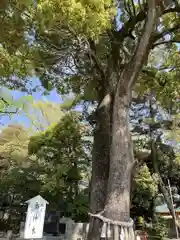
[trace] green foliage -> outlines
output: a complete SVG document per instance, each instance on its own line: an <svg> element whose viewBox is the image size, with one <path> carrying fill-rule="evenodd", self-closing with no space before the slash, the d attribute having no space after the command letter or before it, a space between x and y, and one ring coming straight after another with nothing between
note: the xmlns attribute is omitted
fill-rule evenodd
<svg viewBox="0 0 180 240"><path fill-rule="evenodd" d="M139 15L144 7L144 2L130 1L119 1L117 5L111 0L104 0L98 1L90 0L86 1L82 0L60 1L56 0L38 1L35 7L32 1L27 1L27 4L22 1L11 1L3 5L3 12L1 17L3 29L0 40L2 44L1 49L2 60L0 70L2 78L1 79L2 84L12 87L20 88L25 90L27 81L25 77L34 75L34 73L40 77L43 85L49 90L55 87L63 94L72 91L76 94L80 94L81 99L91 101L100 99L100 80L103 74L107 74L106 78L110 81L116 69L122 70L122 65L129 61L130 56L133 56L134 47L135 42L130 37L133 29L136 38L139 38L143 28L139 21L130 21ZM154 42L157 46L152 54L148 68L152 74L142 73L137 88L137 92L143 93L149 91L149 89L156 89L157 97L159 101L166 106L179 95L179 88L173 86L179 86L179 67L173 67L179 65L178 50L176 45L172 41L178 40L178 35L177 26L180 19L176 11L169 11L161 17L161 32L155 32L159 37L155 38ZM169 45L158 44L163 41L164 37L168 32L170 41ZM119 5L121 9L121 14L114 19L118 11ZM125 26L118 33L118 31L120 23ZM165 86L159 85L166 80ZM157 56L155 62L153 54ZM90 39L95 41L92 45ZM116 62L119 66L113 66ZM161 45L165 46L162 51ZM169 31L170 26L173 30ZM143 17L141 23L145 20ZM160 57L157 59L158 53Z"/></svg>
<svg viewBox="0 0 180 240"><path fill-rule="evenodd" d="M151 60L140 76L138 83L136 85L136 90L141 96L145 94L149 94L151 91L156 98L157 102L165 109L169 111L173 108L177 108L180 91L179 64L179 51L176 45L170 49L166 47L160 48L155 49L152 53L150 60Z"/></svg>
<svg viewBox="0 0 180 240"><path fill-rule="evenodd" d="M82 149L83 148L77 149L75 150L74 146L77 142L77 144L82 141L81 138L82 138L81 131L82 127L79 126L78 116L73 113L69 113L71 114L67 114L63 117L62 118L59 123L49 127L49 129L36 137L32 137L32 140L29 145L29 153L32 154L38 154L38 149L45 146L49 147L49 149L61 146L64 151L66 147L67 146L72 147L76 154L76 152L80 154ZM59 154L59 157L64 157ZM48 160L48 156L44 156L47 157ZM67 151L68 153L68 148Z"/></svg>
<svg viewBox="0 0 180 240"><path fill-rule="evenodd" d="M1 88L0 91L0 96L1 94L0 101L0 114L3 115L12 115L17 113L26 109L24 108L33 102L33 97L30 95L25 96L21 97L17 100L14 99L12 95L11 91L10 91L6 88Z"/></svg>
<svg viewBox="0 0 180 240"><path fill-rule="evenodd" d="M51 62L55 62L56 57L54 50L59 48L55 45L58 43L68 47L70 43L74 45L75 44L82 40L86 42L88 38L96 39L107 29L111 28L111 22L116 14L115 6L112 0L105 0L97 1L91 0L87 1L81 0L74 0L68 1L64 0L60 2L56 0L39 1L34 5L33 1L12 1L2 1L7 3L3 5L0 20L1 18L2 33L0 37L1 46L0 51L1 64L0 66L1 84L10 88L17 88L26 91L26 84L28 80L27 76L33 76L37 71L43 83L43 84L48 90L52 89L55 77L51 75L46 76L45 72L45 68L49 68ZM46 60L42 62L41 60L42 52L46 54ZM52 51L48 51L48 45L56 48ZM55 44L51 42L50 38L54 38ZM58 88L64 89L60 85ZM76 39L76 33L78 36Z"/></svg>
<svg viewBox="0 0 180 240"><path fill-rule="evenodd" d="M5 213L10 213L8 220L12 225L11 218L15 217L16 221L12 224L16 226L24 215L25 211L24 206L25 201L40 192L41 187L41 182L38 177L42 169L40 167L34 158L30 158L28 155L28 145L29 141L28 132L20 125L11 125L3 129L0 135L0 209Z"/></svg>
<svg viewBox="0 0 180 240"><path fill-rule="evenodd" d="M31 130L33 134L38 131L39 132L44 131L50 126L57 123L63 117L64 113L62 112L60 104L50 102L41 100L42 101L34 101L28 104L24 110L24 107L20 113L26 116L30 122L30 127L29 131Z"/></svg>
<svg viewBox="0 0 180 240"><path fill-rule="evenodd" d="M76 106L82 99L82 96L80 95L78 95L73 98L65 99L63 103L61 105L61 109L64 110L69 110Z"/></svg>
<svg viewBox="0 0 180 240"><path fill-rule="evenodd" d="M9 127L4 129L0 135L0 147L1 163L2 165L3 160L10 164L13 160L17 162L16 163L17 165L19 161L19 165L22 164L22 160L24 162L26 161L24 161L28 156L27 148L29 140L28 139L28 135L24 128L21 126L14 125L10 125Z"/></svg>
<svg viewBox="0 0 180 240"><path fill-rule="evenodd" d="M135 176L134 178L135 184L133 194L133 203L138 205L144 208L144 209L148 209L150 206L151 201L156 195L158 191L158 183L155 178L150 172L149 169L145 163L139 170Z"/></svg>
<svg viewBox="0 0 180 240"><path fill-rule="evenodd" d="M63 94L71 89L76 94L84 94L84 100L95 100L99 99L100 88L99 81L102 77L104 69L104 75L107 71L107 77L110 81L114 71L112 66L114 62L118 61L118 67L120 72L124 62L128 62L134 48L134 42L127 38L130 30L134 30L135 34L135 38L139 38L142 31L142 23L135 26L131 22L131 18L145 7L138 4L134 1L129 1L121 7L121 15L120 17L121 23L128 23L129 28L125 31L124 35L115 30L119 19L110 22L111 26L110 31L108 24L104 24L105 28L100 24L107 21L102 20L108 16L101 11L102 15L96 15L96 11L107 4L105 1L89 1L85 4L80 1L73 1L70 6L64 1L60 4L56 4L56 0L50 7L51 1L47 1L44 5L40 3L40 12L45 8L45 13L41 17L44 21L38 32L41 37L41 49L35 49L39 52L39 56L44 65L40 64L38 72L43 77L40 79L45 79L52 84L57 87L59 91ZM178 66L178 50L176 44L171 44L171 48L165 45L163 51L157 46L152 54L156 54L156 60L159 53L159 60L154 61L153 55L151 59L154 62L148 65L149 74L143 72L139 80L140 84L137 84L137 92L143 94L151 89L157 89L157 99L167 107L170 101L174 100L178 95L179 89L173 86L179 86L179 77L178 79L179 69L173 66ZM179 19L176 12L170 13L162 17L161 25L163 34L168 33L169 26L177 26ZM77 24L77 19L73 19L73 24L68 24L72 19L77 9L81 15L81 23ZM94 49L89 42L89 33L92 39L96 33L100 34L99 41L94 41ZM175 30L175 34L170 32L170 40L173 40L178 33ZM91 19L98 18L98 28L100 27L102 31L96 29L97 22ZM157 38L156 42L165 40L162 33L162 37ZM48 15L51 11L50 23L46 20ZM89 18L89 12L85 10L90 7L92 11ZM49 71L49 74L44 74L43 68ZM91 26L95 34L91 35ZM69 63L70 58L74 64L70 65ZM160 84L166 80L165 86ZM64 30L62 26L69 25ZM68 73L63 70L66 66ZM63 15L63 21L59 22ZM88 23L88 29L86 26L86 20ZM58 77L54 80L54 74ZM109 12L111 17L111 6ZM61 56L60 60L56 55ZM56 6L55 10L52 6ZM76 18L80 15L76 14ZM67 14L71 12L70 16ZM71 73L69 75L69 68ZM171 69L171 71L166 70Z"/></svg>
<svg viewBox="0 0 180 240"><path fill-rule="evenodd" d="M164 140L164 135L161 133L168 133L167 129L171 129L173 125L173 121L164 119L164 109L159 111L159 101L158 104L154 98L153 102L151 97L151 104L148 105L150 101L148 97L147 108L147 112L151 109L150 113L146 114L146 117L140 113L140 119L136 126L133 130L134 138L134 144L135 156L138 162L139 168L136 169L135 181L132 194L132 214L134 217L141 216L144 218L144 221L149 223L153 218L153 213L152 209L156 206L157 202L155 201L158 193L162 191L160 185L163 182L166 190L167 183L169 178L173 186L179 186L179 164L176 157L176 153L178 145L173 146ZM158 175L155 174L159 172L162 182L160 183ZM142 111L142 100L138 106ZM151 142L155 142L154 149ZM179 187L177 187L178 191L179 193Z"/></svg>
<svg viewBox="0 0 180 240"><path fill-rule="evenodd" d="M153 221L152 224L152 228L149 228L149 232L148 230L149 235L149 239L166 239L168 236L168 231L167 224L166 220L165 220L161 218L156 217Z"/></svg>
<svg viewBox="0 0 180 240"><path fill-rule="evenodd" d="M180 114L178 112L178 108L179 106L178 101L176 105L177 109L177 113L173 115L172 116L172 121L173 123L171 128L169 132L168 131L168 135L166 135L167 139L172 139L178 143L180 139Z"/></svg>
<svg viewBox="0 0 180 240"><path fill-rule="evenodd" d="M89 208L89 189L87 189L79 193L74 201L72 211L72 219L76 221L77 222L88 222L89 218L88 214Z"/></svg>
<svg viewBox="0 0 180 240"><path fill-rule="evenodd" d="M77 32L81 35L86 35L92 38L97 38L103 31L111 26L111 20L115 14L115 10L113 5L113 1L109 0L104 0L98 1L90 0L86 1L82 0L74 0L68 1L64 0L60 2L56 0L50 0L46 1L39 1L37 5L37 9L36 20L38 24L41 31L45 31L49 32L54 30L52 29L57 29L65 27L69 27L72 31Z"/></svg>
<svg viewBox="0 0 180 240"><path fill-rule="evenodd" d="M0 71L1 78L0 79L2 85L11 88L17 88L25 91L25 86L28 81L27 76L33 75L34 71L34 67L32 61L32 52L28 44L29 40L27 36L29 36L32 29L32 21L31 17L27 17L26 5L24 3L20 3L20 1L8 1L2 0L3 3L1 7L0 25L2 30L0 38L1 45L0 48L0 56L1 60ZM29 6L29 10L32 5L32 0Z"/></svg>
<svg viewBox="0 0 180 240"><path fill-rule="evenodd" d="M178 110L175 110L175 114L172 115L172 124L171 129L168 130L170 131L167 131L165 136L167 141L168 140L169 140L173 142L174 143L176 143L175 154L174 152L175 158L173 162L176 166L180 167L180 155L179 150L180 134L180 115L178 111L179 111L179 103L177 100L176 109ZM178 170L179 172L179 167Z"/></svg>
<svg viewBox="0 0 180 240"><path fill-rule="evenodd" d="M15 215L17 219L22 218L25 209L20 206L28 199L39 193L51 202L49 209L62 210L63 208L64 214L80 221L85 221L88 217L87 213L88 205L88 191L82 191L79 185L79 181L87 171L89 164L88 154L85 151L85 142L82 138L86 131L83 125L80 124L78 115L73 112L64 115L59 123L55 124L45 131L36 136L29 138L29 133L20 125L11 125L4 129L0 135L0 189L1 193L0 195L1 203L0 208L4 210L3 207L5 201L8 211L15 211ZM13 196L13 204L8 198L8 196ZM28 154L28 144L29 146L29 152L34 155L30 156Z"/></svg>
<svg viewBox="0 0 180 240"><path fill-rule="evenodd" d="M83 174L88 170L89 161L89 157L85 150L85 145L86 143L83 138L86 132L86 130L82 124L80 123L78 115L74 112L71 112L64 115L59 122L40 134L36 136L31 136L28 148L30 154L36 155L36 156L44 167L44 174L42 177L42 186L41 193L50 198L51 200L51 204L56 204L56 208L58 208L60 204L63 204L63 208L65 212L70 213L73 218L84 218L87 214L86 209L87 211L87 199L83 204L83 201L81 205L82 198L84 200L80 193L79 184L79 180L82 179Z"/></svg>

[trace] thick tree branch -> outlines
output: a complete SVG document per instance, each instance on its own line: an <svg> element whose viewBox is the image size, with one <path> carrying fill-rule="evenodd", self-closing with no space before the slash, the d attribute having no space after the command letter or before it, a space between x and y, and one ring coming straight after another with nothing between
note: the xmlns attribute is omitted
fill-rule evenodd
<svg viewBox="0 0 180 240"><path fill-rule="evenodd" d="M156 1L154 0L149 0L148 3L148 13L146 22L142 36L138 45L136 49L135 53L130 62L128 68L128 70L124 72L124 75L121 83L119 84L124 87L125 91L132 88L134 84L137 79L139 73L147 56L149 51L150 51L149 46L150 41L152 32L153 32L154 26L156 22L157 16L157 10Z"/></svg>
<svg viewBox="0 0 180 240"><path fill-rule="evenodd" d="M106 76L102 66L98 58L97 59L96 50L96 46L93 40L89 40L89 44L90 48L89 54L88 52L90 58L93 60L94 64L94 65L100 76L99 84L101 87L102 92L104 92L106 81L104 80L106 80Z"/></svg>
<svg viewBox="0 0 180 240"><path fill-rule="evenodd" d="M145 19L147 15L146 11L147 9L147 5L145 5L143 10L143 7L137 15L131 16L127 22L126 21L120 30L119 30L118 34L117 39L122 42L129 34L134 28L136 25L138 23L144 20L146 20ZM170 13L171 13L175 12L180 13L180 6L177 6L172 8L166 9L164 10L162 14L163 15Z"/></svg>
<svg viewBox="0 0 180 240"><path fill-rule="evenodd" d="M90 55L94 63L96 68L100 75L101 79L105 79L105 74L103 69L98 59L97 58L96 54L92 52L91 51Z"/></svg>
<svg viewBox="0 0 180 240"><path fill-rule="evenodd" d="M151 48L154 48L161 45L172 43L180 43L180 40L171 40L167 41L164 41L158 42L152 45L154 46Z"/></svg>
<svg viewBox="0 0 180 240"><path fill-rule="evenodd" d="M131 31L135 26L137 23L142 21L146 18L146 14L144 10L142 10L135 16L131 16L129 20L125 23L124 23L123 27L119 30L117 37L117 39L121 42L129 35L129 31L130 33Z"/></svg>

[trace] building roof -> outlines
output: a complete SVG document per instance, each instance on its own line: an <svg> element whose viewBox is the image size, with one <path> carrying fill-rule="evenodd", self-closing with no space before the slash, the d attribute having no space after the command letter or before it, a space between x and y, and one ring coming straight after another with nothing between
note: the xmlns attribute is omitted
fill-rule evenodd
<svg viewBox="0 0 180 240"><path fill-rule="evenodd" d="M158 213L169 213L169 208L168 210L167 204L163 204L155 207L155 212ZM175 209L176 212L180 212L180 207L179 207Z"/></svg>

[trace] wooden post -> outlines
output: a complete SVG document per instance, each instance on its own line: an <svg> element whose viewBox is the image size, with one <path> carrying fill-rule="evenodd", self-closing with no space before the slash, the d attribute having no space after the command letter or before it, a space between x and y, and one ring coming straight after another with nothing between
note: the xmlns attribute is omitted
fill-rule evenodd
<svg viewBox="0 0 180 240"><path fill-rule="evenodd" d="M173 216L174 214L173 218L174 216L174 221L176 233L177 239L179 239L179 235L178 228L176 222L176 213L175 212L173 200L171 188L169 178L168 180L168 184L170 196L171 201L173 209Z"/></svg>

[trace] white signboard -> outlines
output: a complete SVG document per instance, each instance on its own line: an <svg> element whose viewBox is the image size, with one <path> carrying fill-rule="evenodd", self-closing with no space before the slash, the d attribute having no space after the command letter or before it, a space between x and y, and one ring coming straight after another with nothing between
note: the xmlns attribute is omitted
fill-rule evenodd
<svg viewBox="0 0 180 240"><path fill-rule="evenodd" d="M45 217L46 205L47 204L49 203L39 195L27 201L28 205L28 207L25 225L24 238L27 239L35 239L42 238L43 236L44 221Z"/></svg>

